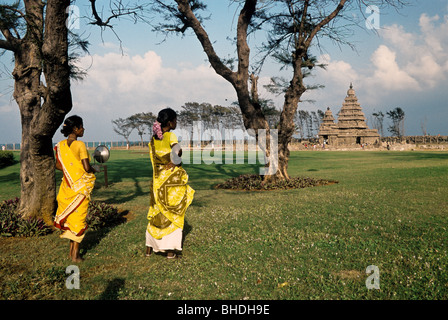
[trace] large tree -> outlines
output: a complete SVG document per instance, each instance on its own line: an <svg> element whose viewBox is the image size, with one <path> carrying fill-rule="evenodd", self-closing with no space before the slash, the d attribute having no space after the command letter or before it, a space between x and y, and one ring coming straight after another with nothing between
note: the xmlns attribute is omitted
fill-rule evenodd
<svg viewBox="0 0 448 320"><path fill-rule="evenodd" d="M268 40L262 51L265 57L272 57L282 64L289 66L292 70L290 80L284 90L284 101L278 126L278 170L265 176L265 180L276 179L288 179L289 144L295 129L294 120L299 102L308 88L304 81L305 74L316 66L310 50L318 37L327 37L340 43L348 43L342 32L347 25L343 23L344 19L350 20L351 15L347 12L350 5L358 5L360 9L365 5L387 5L398 6L403 3L399 0L376 0L371 1L355 0L258 0L234 0L229 2L240 4L240 8L237 20L236 35L235 41L237 58L235 59L237 66L235 70L227 63L228 59L224 59L219 56L204 26L200 12L206 8L205 3L199 0L181 0L169 1L153 0L156 12L163 15L163 22L155 29L158 31L184 33L191 28L194 32L215 71L232 85L235 89L246 129L265 129L269 133L269 126L255 90L257 77L249 74L257 68L251 68L249 39L247 35L258 30L267 30Z"/></svg>
<svg viewBox="0 0 448 320"><path fill-rule="evenodd" d="M52 145L52 137L62 122L65 116L72 108L72 99L70 89L70 70L68 52L68 33L66 22L68 17L67 10L70 4L70 0L50 0L46 1L32 0L25 0L22 7L19 2L13 5L0 5L0 28L3 37L0 41L0 48L13 52L15 66L12 74L15 82L13 96L18 105L20 111L22 131L20 163L21 195L19 210L24 217L42 217L47 223L51 223L51 217L55 210L55 193L54 156Z"/></svg>
<svg viewBox="0 0 448 320"><path fill-rule="evenodd" d="M52 138L67 114L72 108L72 99L70 87L70 76L76 76L77 67L73 64L73 56L69 56L69 46L75 44L85 48L86 43L71 33L73 42L69 43L69 31L67 27L70 0L22 0L9 4L0 4L0 49L12 52L14 60L14 69L12 73L14 84L13 96L20 110L22 132L20 157L21 167L20 173L21 189L19 212L23 217L30 218L34 217L43 218L46 223L51 224L56 207L56 188L54 168L54 156ZM91 23L104 28L112 28L109 22L122 16L135 16L142 6L123 6L121 0L111 1L107 13L111 15L102 19L95 9L96 0L90 0L93 19Z"/></svg>

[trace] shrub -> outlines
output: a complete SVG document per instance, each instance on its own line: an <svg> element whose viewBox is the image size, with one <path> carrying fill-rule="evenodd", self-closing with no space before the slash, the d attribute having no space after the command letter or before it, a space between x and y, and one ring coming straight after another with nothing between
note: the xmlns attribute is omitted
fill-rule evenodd
<svg viewBox="0 0 448 320"><path fill-rule="evenodd" d="M223 183L216 185L215 188L222 189L245 190L269 190L290 189L311 187L330 184L337 183L337 181L333 181L321 179L312 178L308 177L294 177L287 180L282 180L270 183L263 183L263 179L262 176L253 174L245 174L228 180Z"/></svg>
<svg viewBox="0 0 448 320"><path fill-rule="evenodd" d="M120 213L117 208L107 204L97 201L91 201L89 204L88 212L86 220L89 229L94 230L98 230L103 228L117 225L121 223L125 220Z"/></svg>
<svg viewBox="0 0 448 320"><path fill-rule="evenodd" d="M0 168L1 168L14 164L15 162L13 153L10 151L0 151Z"/></svg>
<svg viewBox="0 0 448 320"><path fill-rule="evenodd" d="M19 197L14 199L8 200L3 201L0 205L0 235L3 236L25 236L25 237L45 235L51 232L51 227L47 226L43 220L34 218L28 219L22 217L18 214L17 209L19 202Z"/></svg>
<svg viewBox="0 0 448 320"><path fill-rule="evenodd" d="M10 200L6 200L0 203L0 235L8 237L13 236L22 236L26 237L47 235L53 231L52 227L45 224L45 222L41 219L25 219L17 213L17 209L20 199L16 198ZM86 219L89 229L96 230L116 225L121 223L125 220L120 213L117 208L113 207L110 205L96 201L91 201L89 205L87 218Z"/></svg>

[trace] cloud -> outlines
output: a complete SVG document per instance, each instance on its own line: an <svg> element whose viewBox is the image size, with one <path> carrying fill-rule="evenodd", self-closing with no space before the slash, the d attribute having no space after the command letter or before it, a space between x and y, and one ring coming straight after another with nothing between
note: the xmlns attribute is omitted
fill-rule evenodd
<svg viewBox="0 0 448 320"><path fill-rule="evenodd" d="M421 89L431 89L436 87L443 81L447 81L448 71L448 16L445 16L442 22L438 15L430 17L426 14L421 14L419 21L420 33L407 33L402 26L394 25L387 27L380 32L387 45L396 53L397 61L397 66L399 65L401 70L417 81Z"/></svg>
<svg viewBox="0 0 448 320"><path fill-rule="evenodd" d="M405 71L400 68L396 59L396 53L383 44L372 55L371 59L374 69L373 75L367 78L366 81L369 87L384 90L392 91L411 90L419 90L420 88L417 80Z"/></svg>
<svg viewBox="0 0 448 320"><path fill-rule="evenodd" d="M333 60L330 55L322 55L318 60L327 64L327 69L323 71L315 71L316 82L325 85L325 89L307 93L303 96L317 101L321 104L327 105L331 103L331 97L338 97L347 90L348 85L352 81L363 97L363 101L368 104L379 104L385 97L398 94L402 95L407 92L422 92L444 87L448 78L448 15L441 19L438 15L431 17L422 13L418 22L419 32L408 32L403 26L397 25L385 26L380 32L383 43L376 48L370 56L370 63L356 66L344 60Z"/></svg>
<svg viewBox="0 0 448 320"><path fill-rule="evenodd" d="M316 68L312 77L305 79L305 83L309 85L316 84L325 86L323 89L316 89L308 91L303 95L302 100L305 102L298 108L314 110L317 108L323 110L330 106L333 111L341 106L350 83L357 84L361 79L359 74L350 63L342 60L333 60L329 54L325 54L317 58L319 62L326 64L326 69ZM308 104L307 100L314 101Z"/></svg>
<svg viewBox="0 0 448 320"><path fill-rule="evenodd" d="M15 110L16 109L18 108L16 107L11 104L6 104L4 105L0 105L0 114L3 113L9 113Z"/></svg>
<svg viewBox="0 0 448 320"><path fill-rule="evenodd" d="M361 64L342 58L334 59L329 55L322 55L318 60L327 64L327 70L314 70L315 79L307 79L307 83L313 82L325 85L325 89L306 92L302 98L316 100L314 104L303 103L299 105L299 109L312 110L330 108L334 113L338 112L344 99L349 85L352 81L358 97L366 117L374 111L387 111L396 106L404 108L406 112L406 133L411 134L420 134L420 123L423 118L428 118L428 127L434 132L446 134L446 126L441 125L440 118L447 118L446 102L448 98L446 88L448 77L448 16L441 17L421 14L415 31L410 32L408 28L398 25L385 26L380 32L382 42L366 57L366 61Z"/></svg>
<svg viewBox="0 0 448 320"><path fill-rule="evenodd" d="M179 107L184 103L190 101L217 103L223 100L223 96L230 97L233 93L231 86L226 81L216 74L214 70L205 65L182 67L178 69L163 67L162 58L152 51L148 51L144 55L126 56L115 53L109 53L102 56L84 57L80 63L82 67L87 67L88 74L86 79L74 85L75 100L80 99L83 103L80 108L89 109L93 104L92 97L98 104L96 108L108 108L100 102L109 101L116 101L111 108L120 106L134 112L149 111L148 108L154 110L165 105L169 105L173 107ZM96 92L106 93L99 96ZM82 100L83 96L87 98Z"/></svg>
<svg viewBox="0 0 448 320"><path fill-rule="evenodd" d="M441 58L446 58L446 53L444 47L446 48L446 44L447 38L446 32L448 31L448 18L445 16L445 22L436 27L436 22L440 20L440 17L437 15L433 17L429 17L425 14L422 14L419 20L419 25L422 32L422 36L425 42L426 46L436 57Z"/></svg>
<svg viewBox="0 0 448 320"><path fill-rule="evenodd" d="M156 114L162 108L168 106L178 110L185 102L208 102L212 104L229 104L236 100L234 91L230 84L215 73L213 69L204 64L193 66L187 63L183 64L177 69L164 67L162 58L152 51L148 51L143 55L122 55L118 53L109 53L83 57L78 64L87 71L87 77L82 81L72 83L72 93L74 106L72 112L88 118L96 118L90 129L86 123L86 134L91 131L94 136L107 137L113 134L111 120L127 117L140 112L152 112Z"/></svg>

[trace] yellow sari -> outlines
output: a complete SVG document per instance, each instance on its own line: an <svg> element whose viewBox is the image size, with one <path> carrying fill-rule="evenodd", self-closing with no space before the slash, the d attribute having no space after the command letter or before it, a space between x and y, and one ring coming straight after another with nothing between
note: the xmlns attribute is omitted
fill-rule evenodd
<svg viewBox="0 0 448 320"><path fill-rule="evenodd" d="M165 132L162 140L157 140L153 138L149 144L150 155L153 171L153 179L150 191L150 205L147 217L149 221L147 228L147 246L153 247L154 251L162 251L175 249L181 250L180 240L177 236L177 240L159 241L170 237L171 234L180 234L180 238L184 225L184 218L186 210L192 202L195 191L187 184L188 180L188 176L185 170L181 167L175 167L172 169L165 169L165 165L170 162L171 145L178 143L175 133L170 132Z"/></svg>
<svg viewBox="0 0 448 320"><path fill-rule="evenodd" d="M84 237L84 233L87 228L86 219L88 207L95 181L95 175L92 173L87 173L84 169L82 162L82 158L89 157L84 143L80 141L74 141L71 146L68 145L67 140L63 140L55 146L57 160L61 165L63 173L63 177L57 198L58 207L54 221L54 226L64 231L60 238L66 238L80 243Z"/></svg>

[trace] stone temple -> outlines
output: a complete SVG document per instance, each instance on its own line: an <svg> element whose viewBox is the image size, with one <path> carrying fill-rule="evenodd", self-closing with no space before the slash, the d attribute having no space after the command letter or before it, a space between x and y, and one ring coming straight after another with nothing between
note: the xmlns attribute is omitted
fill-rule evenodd
<svg viewBox="0 0 448 320"><path fill-rule="evenodd" d="M367 144L372 145L380 143L380 136L376 129L369 129L366 123L366 119L351 83L347 95L338 114L338 120L335 124L335 120L329 107L326 111L318 133L319 141L321 144L325 143L330 146L339 146L360 144L365 145Z"/></svg>

